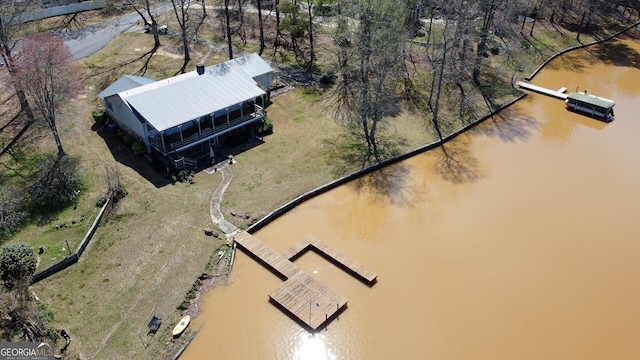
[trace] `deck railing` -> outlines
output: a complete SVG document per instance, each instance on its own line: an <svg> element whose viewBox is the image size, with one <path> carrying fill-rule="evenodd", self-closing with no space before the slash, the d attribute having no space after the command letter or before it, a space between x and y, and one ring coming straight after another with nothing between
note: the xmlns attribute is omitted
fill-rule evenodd
<svg viewBox="0 0 640 360"><path fill-rule="evenodd" d="M211 128L203 129L187 137L184 137L180 140L164 144L167 146L166 151L176 150L180 148L210 136L254 119L264 116L264 110L260 105L255 105L253 112L244 115L244 116L229 120L229 121ZM158 150L163 150L162 141L160 136L150 138L150 144Z"/></svg>
<svg viewBox="0 0 640 360"><path fill-rule="evenodd" d="M176 170L179 170L187 168L196 169L197 167L197 162L194 160L190 158L184 157L182 157L174 161L174 165Z"/></svg>

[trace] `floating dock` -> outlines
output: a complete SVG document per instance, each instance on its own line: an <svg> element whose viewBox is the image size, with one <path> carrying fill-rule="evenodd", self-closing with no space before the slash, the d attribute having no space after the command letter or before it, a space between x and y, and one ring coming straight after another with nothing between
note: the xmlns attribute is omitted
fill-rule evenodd
<svg viewBox="0 0 640 360"><path fill-rule="evenodd" d="M548 89L528 83L521 81L519 81L515 84L522 88L559 99L566 100L568 95L566 94L567 88L563 87L556 91Z"/></svg>
<svg viewBox="0 0 640 360"><path fill-rule="evenodd" d="M294 264L290 260L311 247L321 252L322 254L371 284L377 279L377 275L363 266L313 236L308 236L286 251L284 255L278 253L245 231L234 235L234 241L250 254L256 257L287 280L282 285L268 295L271 299L301 322L314 330L328 321L347 304L347 299L320 282Z"/></svg>

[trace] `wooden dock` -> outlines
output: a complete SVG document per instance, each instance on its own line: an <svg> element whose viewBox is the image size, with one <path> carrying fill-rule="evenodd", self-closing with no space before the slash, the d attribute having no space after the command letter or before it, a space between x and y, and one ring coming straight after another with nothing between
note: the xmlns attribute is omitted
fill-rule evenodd
<svg viewBox="0 0 640 360"><path fill-rule="evenodd" d="M290 259L311 246L359 276L372 283L376 280L377 275L363 266L334 249L313 236L307 236L281 255L256 238L246 232L240 232L234 236L234 241L251 254L258 258L275 271L287 279L282 285L269 294L270 298L302 323L315 330L329 320L347 304L347 299L326 286L290 261Z"/></svg>
<svg viewBox="0 0 640 360"><path fill-rule="evenodd" d="M519 81L515 84L522 88L542 94L553 97L558 99L567 100L567 93L566 95L567 88L564 87L556 91L548 89L528 83L521 81Z"/></svg>
<svg viewBox="0 0 640 360"><path fill-rule="evenodd" d="M257 257L277 272L289 280L291 278L303 270L296 266L291 261L272 249L262 242L245 231L244 231L234 235L234 240L246 250Z"/></svg>
<svg viewBox="0 0 640 360"><path fill-rule="evenodd" d="M301 272L290 278L274 291L269 294L269 297L306 325L315 330L327 321L345 305L347 304L347 299L323 284L304 271Z"/></svg>
<svg viewBox="0 0 640 360"><path fill-rule="evenodd" d="M348 270L361 279L369 283L376 282L377 274L335 249L325 243L312 235L307 235L306 237L299 241L281 255L290 260L296 257L301 253L306 251L312 248L324 255Z"/></svg>

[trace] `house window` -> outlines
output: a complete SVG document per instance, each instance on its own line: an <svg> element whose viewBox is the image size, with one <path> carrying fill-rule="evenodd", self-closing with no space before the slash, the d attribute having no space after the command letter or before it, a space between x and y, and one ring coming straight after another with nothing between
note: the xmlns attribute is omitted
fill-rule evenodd
<svg viewBox="0 0 640 360"><path fill-rule="evenodd" d="M106 107L110 110L112 111L113 110L111 102L108 99L104 102L106 103Z"/></svg>

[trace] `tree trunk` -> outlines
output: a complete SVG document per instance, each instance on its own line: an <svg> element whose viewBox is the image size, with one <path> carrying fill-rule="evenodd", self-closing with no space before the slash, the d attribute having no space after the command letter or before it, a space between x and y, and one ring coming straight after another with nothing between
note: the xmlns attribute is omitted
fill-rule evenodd
<svg viewBox="0 0 640 360"><path fill-rule="evenodd" d="M229 60L233 59L232 39L231 36L230 14L229 9L229 0L224 0L225 14L226 26L226 30L228 49Z"/></svg>
<svg viewBox="0 0 640 360"><path fill-rule="evenodd" d="M66 155L63 148L62 144L57 128L55 120L49 119L47 119L47 122L54 137L58 153L57 155L59 159L65 156Z"/></svg>
<svg viewBox="0 0 640 360"><path fill-rule="evenodd" d="M483 59L484 55L486 51L486 46L488 31L492 23L493 19L493 14L495 10L494 5L494 0L490 0L487 10L485 12L484 17L483 26L481 30L480 40L477 51L475 64L473 71L473 79L476 84L479 85L479 79L481 71Z"/></svg>
<svg viewBox="0 0 640 360"><path fill-rule="evenodd" d="M265 48L264 31L263 21L262 14L262 0L257 0L258 14L259 30L260 44L259 55L261 56Z"/></svg>
<svg viewBox="0 0 640 360"><path fill-rule="evenodd" d="M279 0L275 0L276 16L276 33L274 41L274 52L276 52L280 44L281 37L280 26L280 17L279 4Z"/></svg>
<svg viewBox="0 0 640 360"><path fill-rule="evenodd" d="M441 143L443 140L443 136L439 124L439 109L440 99L444 74L445 65L447 57L446 57L448 49L446 48L448 47L447 34L446 34L448 22L446 19L443 31L443 49L442 56L438 73L437 87L435 93L435 101L432 120Z"/></svg>
<svg viewBox="0 0 640 360"><path fill-rule="evenodd" d="M181 37L183 45L183 64L178 73L185 73L186 67L190 60L189 43L188 33L189 9L190 4L185 0L172 0L171 2L173 6L174 14L179 25L181 30Z"/></svg>
<svg viewBox="0 0 640 360"><path fill-rule="evenodd" d="M313 0L307 0L308 9L309 23L309 27L308 34L309 32L310 53L309 70L307 71L311 74L313 71L313 67L315 56L314 46L313 25L313 17L312 10Z"/></svg>

